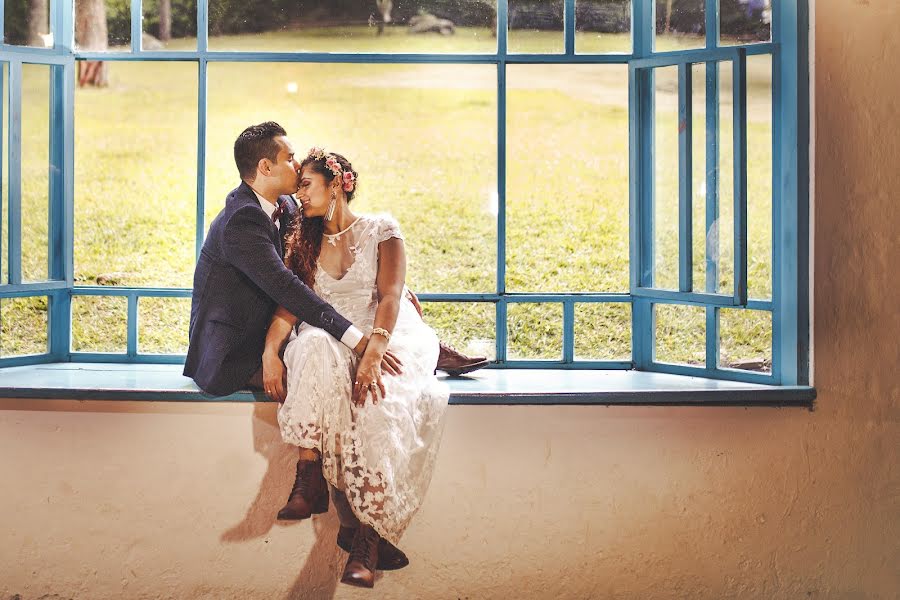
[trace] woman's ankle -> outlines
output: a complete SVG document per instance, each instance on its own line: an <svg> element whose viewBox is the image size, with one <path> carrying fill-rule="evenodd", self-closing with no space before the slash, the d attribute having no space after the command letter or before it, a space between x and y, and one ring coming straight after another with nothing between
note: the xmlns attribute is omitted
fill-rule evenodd
<svg viewBox="0 0 900 600"><path fill-rule="evenodd" d="M303 448L299 448L299 460L305 462L316 462L320 460L320 454L317 450L313 449Z"/></svg>

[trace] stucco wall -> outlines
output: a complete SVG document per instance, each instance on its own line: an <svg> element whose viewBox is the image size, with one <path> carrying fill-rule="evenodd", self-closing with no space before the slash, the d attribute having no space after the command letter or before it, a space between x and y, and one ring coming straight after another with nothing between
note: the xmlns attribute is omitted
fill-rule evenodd
<svg viewBox="0 0 900 600"><path fill-rule="evenodd" d="M292 457L278 439L273 405L184 404L0 400L0 600L43 598L449 598L676 598L851 599L900 597L900 477L898 473L898 337L897 285L900 106L895 79L900 62L900 4L892 0L818 0L816 11L815 353L817 410L756 408L452 407L430 496L403 541L413 563L405 570L384 574L372 592L337 585L342 556L332 545L338 524L333 514L286 526L272 520L290 485Z"/></svg>

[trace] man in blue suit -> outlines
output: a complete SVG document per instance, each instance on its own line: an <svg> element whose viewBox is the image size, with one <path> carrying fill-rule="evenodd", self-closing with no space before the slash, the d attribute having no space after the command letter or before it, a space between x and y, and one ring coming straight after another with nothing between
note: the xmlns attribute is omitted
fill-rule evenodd
<svg viewBox="0 0 900 600"><path fill-rule="evenodd" d="M303 321L323 329L361 355L367 342L362 333L305 285L284 265L282 257L285 235L297 206L291 195L297 191L299 163L283 128L271 121L245 129L235 142L234 157L243 182L227 196L225 207L212 222L195 269L189 335L189 345L184 372L205 392L215 395L226 395L248 386L261 387L261 363L267 327L277 305L282 305Z"/></svg>
<svg viewBox="0 0 900 600"><path fill-rule="evenodd" d="M262 388L262 357L268 324L277 306L282 305L301 320L324 330L361 355L369 339L302 282L283 263L284 242L288 227L298 207L291 195L297 191L299 162L284 129L273 121L245 128L234 144L234 158L243 182L227 196L225 207L212 222L195 269L189 335L189 345L184 371L206 393L225 396L245 387ZM453 375L477 369L488 363L483 357L467 357L442 344L437 367Z"/></svg>

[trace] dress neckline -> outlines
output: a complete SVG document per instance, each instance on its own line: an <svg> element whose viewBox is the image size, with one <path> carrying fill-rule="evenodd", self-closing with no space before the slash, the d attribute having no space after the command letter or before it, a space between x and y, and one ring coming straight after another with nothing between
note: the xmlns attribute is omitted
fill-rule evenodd
<svg viewBox="0 0 900 600"><path fill-rule="evenodd" d="M331 245L335 245L335 242L341 238L339 237L354 227L362 218L362 216L358 216L353 222L344 229L334 234L328 234L323 232L323 236Z"/></svg>

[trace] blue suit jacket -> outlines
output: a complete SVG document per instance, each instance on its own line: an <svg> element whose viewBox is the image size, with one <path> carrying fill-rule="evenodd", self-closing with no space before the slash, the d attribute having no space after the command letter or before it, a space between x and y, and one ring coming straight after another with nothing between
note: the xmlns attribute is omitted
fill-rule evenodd
<svg viewBox="0 0 900 600"><path fill-rule="evenodd" d="M226 395L244 387L260 365L268 325L275 308L280 304L303 321L323 329L339 340L351 324L302 282L285 266L282 260L284 237L298 207L290 195L279 198L288 204L280 219L280 231L261 207L255 193L245 182L228 194L225 207L212 222L201 252L194 274L188 349L184 371L205 392L215 395Z"/></svg>

